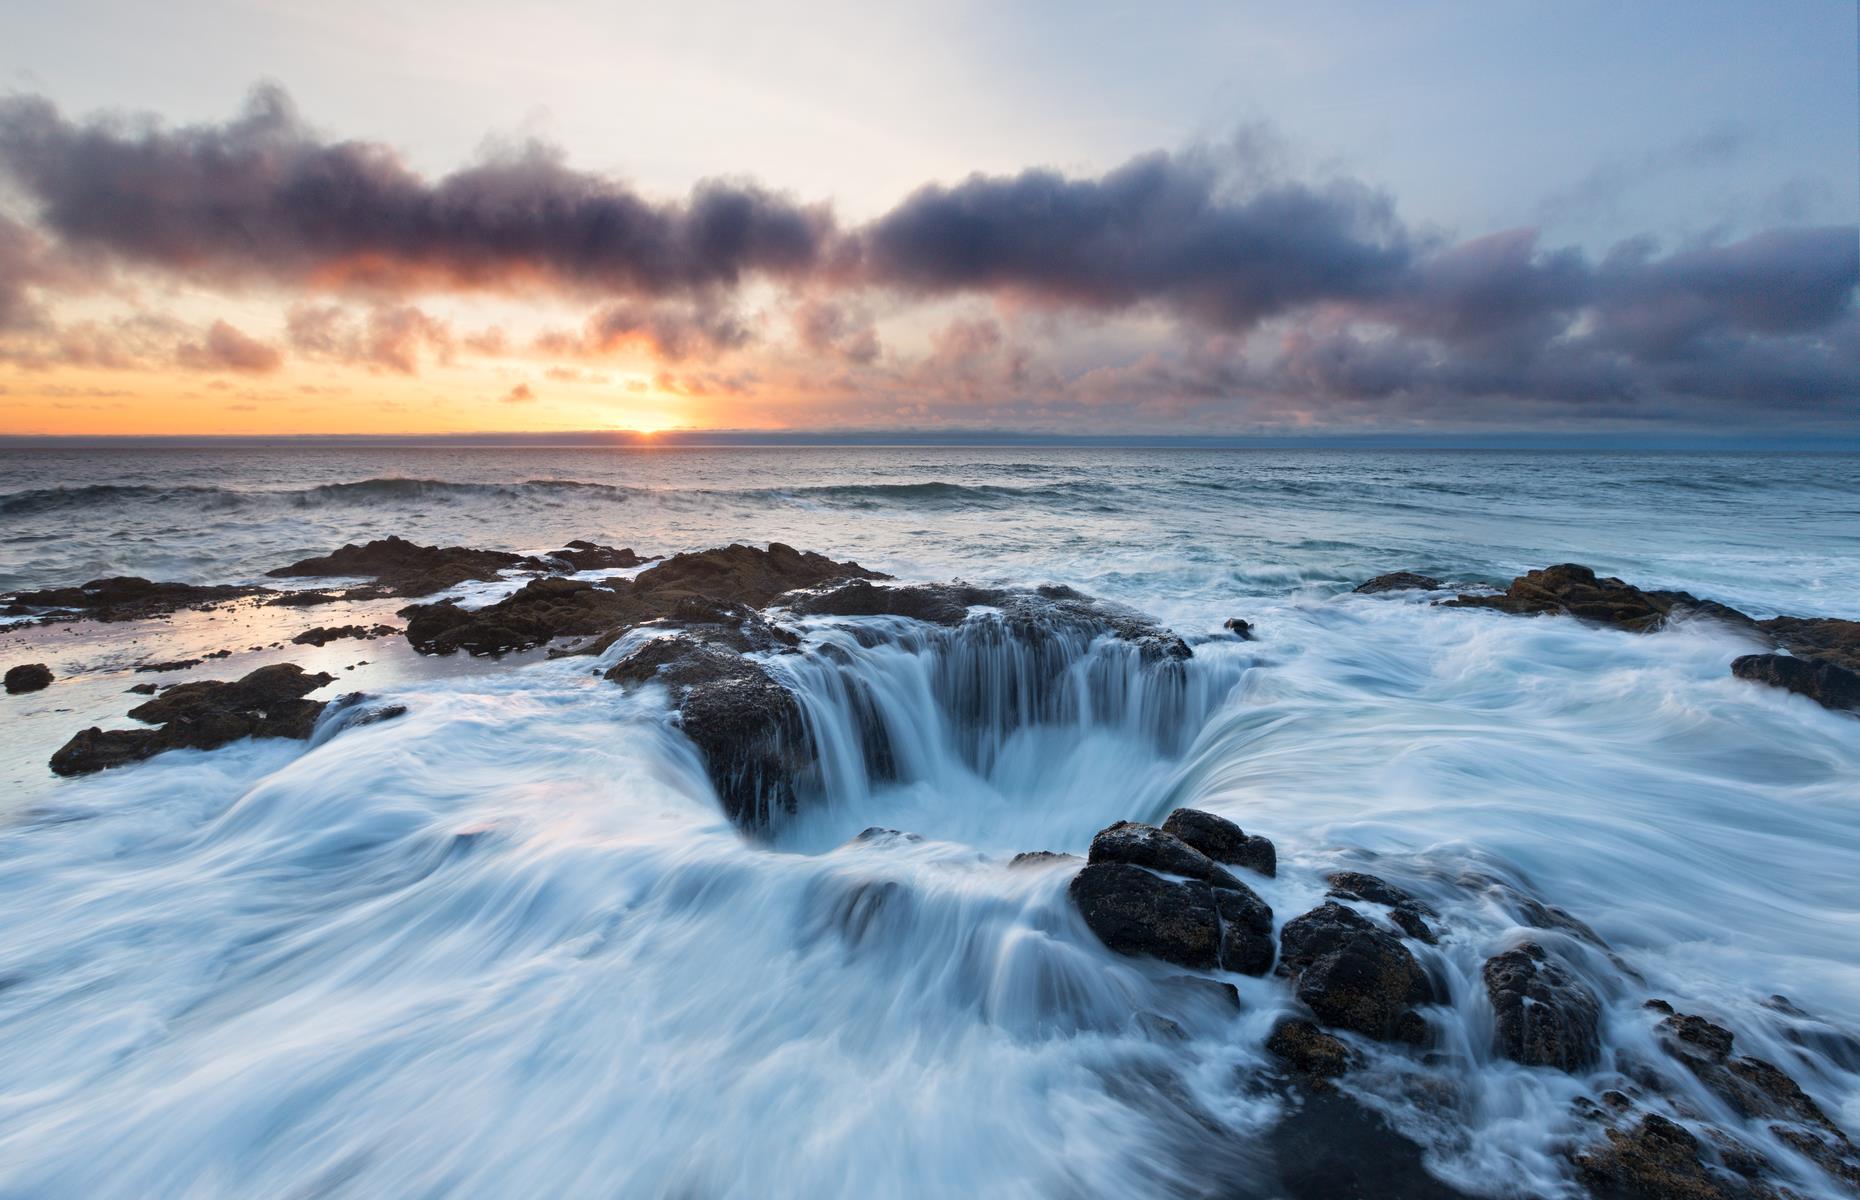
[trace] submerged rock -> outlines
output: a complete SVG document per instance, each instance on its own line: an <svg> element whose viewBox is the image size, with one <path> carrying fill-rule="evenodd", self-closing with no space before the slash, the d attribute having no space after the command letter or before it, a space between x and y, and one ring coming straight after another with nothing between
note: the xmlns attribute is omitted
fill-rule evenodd
<svg viewBox="0 0 1860 1200"><path fill-rule="evenodd" d="M1751 618L1727 606L1679 591L1646 591L1613 577L1598 577L1593 570L1583 565L1566 563L1531 571L1512 580L1506 592L1500 595L1464 595L1442 602L1443 606L1488 608L1518 615L1563 614L1640 633L1658 628L1671 617L1690 614L1708 616L1745 626L1755 625Z"/></svg>
<svg viewBox="0 0 1860 1200"><path fill-rule="evenodd" d="M1481 975L1496 1018L1494 1045L1498 1053L1523 1065L1551 1067L1574 1073L1594 1066L1600 1058L1600 1002L1594 992L1535 943L1526 943L1486 960Z"/></svg>
<svg viewBox="0 0 1860 1200"><path fill-rule="evenodd" d="M1418 1044L1426 1040L1426 1025L1413 1006L1436 1000L1432 985L1412 953L1393 935L1344 905L1330 901L1286 923L1280 934L1280 971L1294 978L1296 993L1324 1025L1351 1030L1376 1039Z"/></svg>
<svg viewBox="0 0 1860 1200"><path fill-rule="evenodd" d="M1782 688L1804 696L1830 709L1860 710L1860 672L1833 662L1773 654L1755 654L1737 657L1732 664L1732 673L1739 678Z"/></svg>
<svg viewBox="0 0 1860 1200"><path fill-rule="evenodd" d="M153 729L103 730L94 726L75 735L51 757L51 770L62 776L85 774L143 759L172 748L212 749L244 737L307 738L326 703L302 698L309 692L334 680L328 673L307 674L294 664L278 664L257 669L235 682L199 681L178 684L130 710L129 717L161 727Z"/></svg>
<svg viewBox="0 0 1860 1200"><path fill-rule="evenodd" d="M46 664L39 663L17 665L7 670L4 677L4 689L7 694L21 694L39 691L49 686L54 678L53 673Z"/></svg>
<svg viewBox="0 0 1860 1200"><path fill-rule="evenodd" d="M1229 618L1223 622L1223 629L1243 641L1249 641L1254 639L1254 627L1252 623L1240 618Z"/></svg>
<svg viewBox="0 0 1860 1200"><path fill-rule="evenodd" d="M1594 1195L1609 1200L1777 1200L1780 1194L1767 1185L1747 1179L1709 1160L1711 1153L1690 1131L1661 1115L1648 1113L1630 1128L1608 1128L1601 1143L1574 1159L1578 1174Z"/></svg>
<svg viewBox="0 0 1860 1200"><path fill-rule="evenodd" d="M1280 1173L1278 1187L1264 1194L1298 1200L1468 1200L1468 1196L1428 1172L1422 1147L1393 1128L1386 1119L1335 1087L1297 1087L1284 1116L1264 1137Z"/></svg>
<svg viewBox="0 0 1860 1200"><path fill-rule="evenodd" d="M1313 1022L1300 1018L1290 1018L1280 1022L1273 1030L1266 1043L1267 1050L1296 1072L1317 1079L1329 1079L1343 1075L1353 1065L1354 1055L1342 1040L1324 1031Z"/></svg>
<svg viewBox="0 0 1860 1200"><path fill-rule="evenodd" d="M1376 594L1405 590L1418 590L1433 591L1441 589L1444 585L1441 581L1421 574L1405 571L1399 571L1378 576L1364 582L1352 590L1359 594Z"/></svg>
<svg viewBox="0 0 1860 1200"><path fill-rule="evenodd" d="M1177 837L1200 852L1217 861L1246 868L1268 877L1276 877L1276 849L1270 840L1261 836L1249 836L1236 824L1215 814L1189 808L1178 808L1170 813L1161 827L1164 831Z"/></svg>
<svg viewBox="0 0 1860 1200"><path fill-rule="evenodd" d="M0 613L11 616L38 616L50 622L78 616L108 622L139 620L168 615L180 609L205 608L230 600L270 593L268 588L226 585L198 585L176 582L157 582L139 577L111 577L91 581L79 586L13 593L0 608Z"/></svg>
<svg viewBox="0 0 1860 1200"><path fill-rule="evenodd" d="M640 556L630 548L617 548L599 545L585 540L577 539L568 542L566 546L541 557L550 566L571 571L579 571L632 568L657 560L658 556Z"/></svg>

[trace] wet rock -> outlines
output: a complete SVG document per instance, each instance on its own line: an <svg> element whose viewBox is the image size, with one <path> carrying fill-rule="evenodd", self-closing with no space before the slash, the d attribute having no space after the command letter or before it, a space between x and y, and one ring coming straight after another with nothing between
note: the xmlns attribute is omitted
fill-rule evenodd
<svg viewBox="0 0 1860 1200"><path fill-rule="evenodd" d="M115 577L93 580L78 587L14 593L0 609L0 613L12 616L36 616L55 621L78 616L108 622L140 620L167 615L182 609L207 608L230 600L269 593L267 588L224 585L198 585L176 582L157 582L139 577Z"/></svg>
<svg viewBox="0 0 1860 1200"><path fill-rule="evenodd" d="M410 597L428 595L468 581L490 581L499 578L503 571L524 566L525 558L515 553L462 547L422 546L395 535L361 545L347 544L329 554L307 558L266 573L273 578L311 578L354 577L372 579L376 586L364 595Z"/></svg>
<svg viewBox="0 0 1860 1200"><path fill-rule="evenodd" d="M1601 1200L1774 1200L1779 1194L1763 1183L1752 1182L1708 1160L1711 1152L1689 1131L1667 1118L1649 1113L1629 1129L1608 1128L1602 1142L1574 1160L1580 1178Z"/></svg>
<svg viewBox="0 0 1860 1200"><path fill-rule="evenodd" d="M655 681L669 687L682 729L700 751L726 814L746 828L765 827L777 814L795 812L800 787L815 773L818 753L806 730L798 702L761 667L731 647L715 645L687 633L650 640L608 671L608 681L635 686Z"/></svg>
<svg viewBox="0 0 1860 1200"><path fill-rule="evenodd" d="M153 682L134 685L127 689L127 693L142 695L154 695L158 689L158 685Z"/></svg>
<svg viewBox="0 0 1860 1200"><path fill-rule="evenodd" d="M53 673L46 664L39 663L17 665L7 670L4 676L4 689L7 694L22 694L39 691L49 686L54 678Z"/></svg>
<svg viewBox="0 0 1860 1200"><path fill-rule="evenodd" d="M1276 876L1276 851L1272 842L1265 837L1248 835L1236 824L1215 814L1187 808L1177 808L1165 819L1161 830L1173 835L1210 858L1220 862L1243 867L1269 877Z"/></svg>
<svg viewBox="0 0 1860 1200"><path fill-rule="evenodd" d="M1667 1052L1684 1064L1696 1077L1741 1115L1751 1119L1776 1119L1799 1122L1827 1133L1841 1133L1819 1106L1790 1076L1768 1061L1749 1056L1732 1057L1735 1035L1724 1027L1694 1014L1676 1013L1663 1019L1659 1026Z"/></svg>
<svg viewBox="0 0 1860 1200"><path fill-rule="evenodd" d="M200 665L206 660L201 657L145 662L134 666L135 673L163 673L190 669Z"/></svg>
<svg viewBox="0 0 1860 1200"><path fill-rule="evenodd" d="M1139 866L1123 862L1089 863L1069 884L1069 895L1092 930L1111 951L1128 955L1146 955L1192 969L1212 969L1219 965L1222 926L1210 886L1197 880L1182 882L1165 879Z"/></svg>
<svg viewBox="0 0 1860 1200"><path fill-rule="evenodd" d="M1090 865L1128 865L1186 877L1209 886L1207 893L1195 895L1196 921L1204 904L1212 904L1218 942L1215 960L1223 969L1251 975L1265 974L1273 961L1272 909L1244 884L1204 854L1172 834L1142 823L1122 821L1105 828L1093 839L1087 860ZM1102 933L1100 938L1115 949L1120 947ZM1120 928L1114 932L1127 941L1130 935Z"/></svg>
<svg viewBox="0 0 1860 1200"><path fill-rule="evenodd" d="M291 638L292 643L320 647L331 641L345 638L370 639L388 636L399 631L392 626L383 624L368 626L349 624L341 626L311 628Z"/></svg>
<svg viewBox="0 0 1860 1200"><path fill-rule="evenodd" d="M1218 887L1236 889L1244 886L1230 873L1205 854L1174 834L1140 822L1119 821L1099 832L1092 841L1088 856L1090 863L1123 862L1200 880Z"/></svg>
<svg viewBox="0 0 1860 1200"><path fill-rule="evenodd" d="M1342 904L1328 902L1286 924L1280 934L1280 971L1294 978L1297 995L1326 1026L1351 1030L1376 1039L1420 1044L1426 1037L1426 1025L1413 1006L1435 1000L1433 987L1416 959L1398 938Z"/></svg>
<svg viewBox="0 0 1860 1200"><path fill-rule="evenodd" d="M999 590L975 588L960 584L879 585L864 579L856 579L823 591L801 594L786 598L785 603L795 614L812 616L898 616L948 627L959 625L968 617L971 606L996 604L1007 594Z"/></svg>
<svg viewBox="0 0 1860 1200"><path fill-rule="evenodd" d="M1782 688L1813 700L1825 707L1838 710L1860 710L1860 672L1833 662L1773 654L1753 654L1739 657L1732 662L1732 673L1739 678Z"/></svg>
<svg viewBox="0 0 1860 1200"><path fill-rule="evenodd" d="M62 776L86 774L146 758L173 748L211 749L245 737L307 738L326 703L303 698L310 692L334 680L329 674L307 674L294 664L278 664L257 669L235 682L199 681L178 684L130 710L130 718L161 726L155 729L105 730L93 727L74 736L51 757L51 770Z"/></svg>
<svg viewBox="0 0 1860 1200"><path fill-rule="evenodd" d="M1254 626L1249 622L1239 618L1230 618L1223 622L1223 628L1240 640L1245 641L1254 640Z"/></svg>
<svg viewBox="0 0 1860 1200"><path fill-rule="evenodd" d="M724 613L762 608L782 593L836 579L880 577L851 562L841 563L774 542L766 551L740 545L670 557L629 580L590 581L561 578L535 579L507 598L473 611L448 602L403 608L409 641L422 653L448 653L461 648L478 655L495 655L539 645L561 637L598 637L578 650L598 653L638 624L659 619L683 623L722 623Z"/></svg>
<svg viewBox="0 0 1860 1200"><path fill-rule="evenodd" d="M1575 1072L1594 1066L1600 1057L1600 1002L1592 990L1535 943L1526 943L1486 960L1481 975L1496 1017L1495 1048L1500 1055L1527 1066L1540 1066Z"/></svg>
<svg viewBox="0 0 1860 1200"><path fill-rule="evenodd" d="M1804 618L1783 616L1759 622L1757 627L1778 646L1798 656L1833 663L1853 671L1860 671L1860 621L1831 618Z"/></svg>
<svg viewBox="0 0 1860 1200"><path fill-rule="evenodd" d="M648 615L627 590L595 582L556 577L534 579L505 599L479 609L465 609L450 601L410 606L399 611L407 619L406 636L416 650L425 654L447 654L461 649L474 655L497 655L540 645L562 636L591 636L617 625L635 623Z"/></svg>
<svg viewBox="0 0 1860 1200"><path fill-rule="evenodd" d="M1565 614L1589 621L1641 633L1658 628L1671 617L1683 615L1709 616L1744 626L1755 626L1751 618L1729 607L1678 591L1646 591L1613 577L1599 577L1589 567L1565 563L1529 572L1513 579L1506 592L1500 595L1463 595L1441 603L1445 606L1488 608L1517 615Z"/></svg>
<svg viewBox="0 0 1860 1200"><path fill-rule="evenodd" d="M1400 571L1378 576L1358 585L1353 591L1359 594L1376 594L1405 590L1421 590L1432 591L1441 589L1444 585L1438 580L1428 576L1406 571Z"/></svg>
<svg viewBox="0 0 1860 1200"><path fill-rule="evenodd" d="M1298 1087L1284 1116L1266 1136L1266 1144L1280 1172L1279 1186L1264 1194L1296 1200L1467 1200L1467 1195L1427 1172L1423 1147L1393 1129L1385 1119L1335 1087Z"/></svg>
<svg viewBox="0 0 1860 1200"><path fill-rule="evenodd" d="M565 547L542 556L546 565L559 570L580 571L633 568L657 560L659 556L640 556L630 548L617 548L600 545L577 538L567 543Z"/></svg>
<svg viewBox="0 0 1860 1200"><path fill-rule="evenodd" d="M281 592L263 602L269 606L294 607L312 607L342 601L348 598L343 593L314 589Z"/></svg>
<svg viewBox="0 0 1860 1200"><path fill-rule="evenodd" d="M1273 1030L1266 1043L1267 1050L1298 1073L1318 1079L1329 1079L1344 1075L1353 1064L1354 1055L1342 1040L1324 1031L1313 1022L1300 1018L1290 1018L1280 1022Z"/></svg>
<svg viewBox="0 0 1860 1200"><path fill-rule="evenodd" d="M1437 943L1437 936L1424 918L1435 915L1431 907L1405 891L1374 875L1353 871L1339 871L1329 875L1326 880L1331 886L1328 894L1333 897L1377 904L1390 909L1390 920L1407 935L1430 945Z"/></svg>
<svg viewBox="0 0 1860 1200"><path fill-rule="evenodd" d="M1042 850L1018 853L1009 862L1010 868L1051 865L1056 863L1078 861L1078 856L1067 853Z"/></svg>

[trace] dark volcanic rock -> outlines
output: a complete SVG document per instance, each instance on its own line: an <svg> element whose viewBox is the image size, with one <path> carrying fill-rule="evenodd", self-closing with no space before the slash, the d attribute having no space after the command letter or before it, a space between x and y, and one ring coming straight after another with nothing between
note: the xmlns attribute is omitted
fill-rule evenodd
<svg viewBox="0 0 1860 1200"><path fill-rule="evenodd" d="M1377 594L1402 590L1438 590L1444 586L1439 580L1413 572L1399 571L1375 577L1357 586L1353 591L1360 594Z"/></svg>
<svg viewBox="0 0 1860 1200"><path fill-rule="evenodd" d="M1769 1187L1707 1164L1708 1151L1690 1131L1657 1114L1647 1114L1631 1129L1607 1128L1603 1142L1575 1159L1578 1174L1594 1195L1604 1200L1774 1200L1779 1194Z"/></svg>
<svg viewBox="0 0 1860 1200"><path fill-rule="evenodd" d="M468 610L450 601L405 607L399 614L407 619L406 636L415 649L425 654L445 654L462 649L474 655L496 655L537 646L562 636L588 636L645 619L649 616L626 587L559 577L533 579L511 595L491 605Z"/></svg>
<svg viewBox="0 0 1860 1200"><path fill-rule="evenodd" d="M1178 882L1162 878L1139 866L1122 862L1089 863L1072 881L1068 892L1093 932L1110 950L1127 955L1149 955L1178 965L1198 969L1211 969L1218 966L1221 948L1221 923L1211 888L1199 881Z"/></svg>
<svg viewBox="0 0 1860 1200"><path fill-rule="evenodd" d="M363 577L375 580L374 595L412 597L426 595L469 581L495 581L504 570L525 566L525 557L508 552L460 547L421 546L396 535L359 545L347 544L330 554L308 558L268 572L271 577L289 578Z"/></svg>
<svg viewBox="0 0 1860 1200"><path fill-rule="evenodd" d="M1269 877L1276 876L1276 851L1272 841L1261 836L1249 836L1237 825L1217 815L1194 809L1180 808L1170 813L1163 823L1162 830L1175 836L1214 860L1247 868Z"/></svg>
<svg viewBox="0 0 1860 1200"><path fill-rule="evenodd" d="M1299 1018L1290 1018L1280 1022L1268 1038L1265 1048L1295 1071L1315 1078L1326 1079L1341 1076L1352 1066L1354 1056L1346 1044L1336 1037L1325 1032L1313 1022Z"/></svg>
<svg viewBox="0 0 1860 1200"><path fill-rule="evenodd" d="M658 556L640 556L630 548L613 548L578 539L570 542L563 548L541 557L546 564L571 571L581 571L631 568L656 560Z"/></svg>
<svg viewBox="0 0 1860 1200"><path fill-rule="evenodd" d="M1758 628L1778 645L1799 656L1833 663L1852 671L1860 672L1860 621L1829 618L1778 617L1757 623Z"/></svg>
<svg viewBox="0 0 1860 1200"><path fill-rule="evenodd" d="M1505 594L1493 596L1465 595L1441 603L1445 606L1489 608L1518 615L1567 614L1585 620L1638 632L1656 630L1671 616L1689 614L1709 616L1744 626L1755 626L1748 616L1721 604L1676 591L1646 591L1613 577L1597 577L1592 569L1576 564L1557 564L1514 578Z"/></svg>
<svg viewBox="0 0 1860 1200"><path fill-rule="evenodd" d="M1552 1067L1573 1073L1591 1067L1600 1059L1599 1023L1600 1003L1594 992L1534 943L1526 943L1487 960L1482 971L1485 987L1496 1014L1495 1046L1498 1053L1524 1065Z"/></svg>
<svg viewBox="0 0 1860 1200"><path fill-rule="evenodd" d="M1434 1001L1433 988L1416 959L1398 938L1342 904L1329 902L1285 924L1280 937L1281 971L1295 978L1297 995L1325 1025L1352 1030L1377 1039L1419 1043L1426 1039L1426 1025L1413 1006Z"/></svg>
<svg viewBox="0 0 1860 1200"><path fill-rule="evenodd" d="M1009 862L1010 867L1046 866L1062 862L1078 861L1078 856L1069 853L1042 850L1017 853Z"/></svg>
<svg viewBox="0 0 1860 1200"><path fill-rule="evenodd" d="M65 776L84 774L147 758L164 750L184 748L211 749L244 737L308 738L326 703L302 698L309 692L334 680L327 674L308 675L293 663L262 667L234 682L200 681L178 684L131 710L128 716L161 728L105 731L94 727L78 733L51 757L51 770Z"/></svg>
<svg viewBox="0 0 1860 1200"><path fill-rule="evenodd" d="M841 563L774 542L766 551L738 545L668 558L630 580L591 581L556 578L535 579L504 600L472 611L448 602L405 608L408 640L422 653L447 653L462 648L474 654L497 654L542 644L559 637L601 637L585 648L593 652L606 648L633 626L656 619L717 624L726 612L765 606L782 593L838 579L877 577L852 562Z"/></svg>
<svg viewBox="0 0 1860 1200"><path fill-rule="evenodd" d="M1779 687L1804 696L1830 709L1860 710L1860 672L1834 662L1774 654L1754 654L1737 657L1732 664L1732 673L1739 678Z"/></svg>
<svg viewBox="0 0 1860 1200"><path fill-rule="evenodd" d="M271 589L225 585L197 585L175 582L155 582L139 577L114 577L90 581L78 587L14 593L0 612L12 616L41 615L47 620L63 619L73 612L87 618L110 622L139 620L166 615L183 608L200 608L239 598L268 593Z"/></svg>
<svg viewBox="0 0 1860 1200"><path fill-rule="evenodd" d="M1278 1187L1264 1194L1296 1200L1471 1200L1468 1196L1427 1172L1422 1147L1393 1129L1385 1119L1333 1086L1297 1088L1298 1095L1278 1124L1266 1136L1266 1143L1281 1173Z"/></svg>
<svg viewBox="0 0 1860 1200"><path fill-rule="evenodd" d="M802 594L786 598L787 607L797 614L815 616L899 616L944 626L956 626L966 619L972 606L997 604L1006 596L1004 591L971 587L961 584L876 585L865 579L856 579L827 590Z"/></svg>
<svg viewBox="0 0 1860 1200"><path fill-rule="evenodd" d="M1245 641L1253 640L1254 636L1253 626L1251 622L1238 618L1230 618L1223 622L1223 629L1231 633L1240 640Z"/></svg>
<svg viewBox="0 0 1860 1200"><path fill-rule="evenodd" d="M1244 886L1234 876L1203 853L1173 834L1143 823L1128 821L1119 821L1099 832L1091 843L1088 859L1091 863L1122 862L1201 880L1218 887L1236 889Z"/></svg>
<svg viewBox="0 0 1860 1200"><path fill-rule="evenodd" d="M394 627L383 624L368 626L351 624L342 626L311 628L291 638L293 644L304 644L320 647L331 641L345 638L370 639L388 636L398 632Z"/></svg>
<svg viewBox="0 0 1860 1200"><path fill-rule="evenodd" d="M1331 885L1330 896L1378 904L1390 909L1390 919L1409 936L1431 945L1437 943L1437 937L1424 918L1435 915L1431 907L1405 891L1374 875L1353 871L1339 871L1329 875L1326 881Z"/></svg>
<svg viewBox="0 0 1860 1200"><path fill-rule="evenodd" d="M1827 1133L1840 1133L1821 1108L1788 1075L1768 1061L1749 1056L1731 1057L1735 1038L1731 1031L1697 1015L1676 1013L1663 1019L1659 1026L1667 1051L1737 1112L1750 1119L1776 1119L1799 1122Z"/></svg>
<svg viewBox="0 0 1860 1200"><path fill-rule="evenodd" d="M689 633L651 640L612 668L605 678L622 684L662 683L671 689L682 729L699 749L726 813L740 825L751 828L766 826L776 814L795 811L799 786L815 773L817 752L805 726L798 702L760 666L731 646L713 644Z"/></svg>
<svg viewBox="0 0 1860 1200"><path fill-rule="evenodd" d="M44 663L19 664L7 670L4 677L4 689L7 694L20 694L39 691L50 685L54 678L53 672Z"/></svg>

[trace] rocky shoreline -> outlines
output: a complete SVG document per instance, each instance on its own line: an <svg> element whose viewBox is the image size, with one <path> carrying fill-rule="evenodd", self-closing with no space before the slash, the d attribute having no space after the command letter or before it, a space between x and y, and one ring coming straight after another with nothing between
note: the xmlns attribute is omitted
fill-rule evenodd
<svg viewBox="0 0 1860 1200"><path fill-rule="evenodd" d="M1376 1055L1399 1055L1430 1087L1452 1088L1445 1074L1432 1077L1455 999L1440 948L1482 946L1477 982L1491 1021L1484 1055L1582 1081L1564 1154L1569 1173L1595 1196L1628 1200L1784 1200L1809 1172L1860 1196L1860 1151L1786 1066L1737 1051L1736 1032L1652 995L1586 923L1509 885L1470 875L1444 885L1461 906L1494 905L1516 924L1499 942L1403 884L1359 869L1320 869L1323 899L1287 919L1260 892L1281 874L1274 842L1213 813L1178 807L1158 824L1122 820L1097 832L1084 859L1031 848L1007 865L1019 870L1067 872L1065 895L1081 936L1187 981L1184 994L1216 995L1226 1010L1242 1010L1232 976L1273 982L1284 1009L1264 1043L1272 1069L1240 1085L1281 1096L1287 1112L1268 1138L1290 1196L1462 1196L1426 1170L1427 1149L1362 1100L1354 1081ZM1166 696L1196 656L1196 645L1142 615L1062 587L1002 588L908 582L776 542L764 549L735 545L658 559L578 540L547 556L419 545L391 537L278 567L272 577L366 581L308 593L115 579L6 597L6 612L42 621L143 620L238 602L293 606L347 599L406 599L404 632L384 623L313 626L289 640L307 646L401 634L419 654L497 656L544 647L551 656L599 658L603 680L625 688L664 687L675 723L697 749L727 816L757 837L818 795L822 752L789 669L797 661L833 665L834 646L809 641L811 623L853 617L862 646L889 640L950 657L1011 645L1024 674L1011 709L952 675L950 697L1006 729L1060 708L1082 646L1115 646L1133 675ZM1831 709L1860 709L1860 621L1789 617L1761 620L1686 592L1644 590L1570 563L1521 574L1502 592L1461 591L1409 571L1365 581L1358 594L1455 591L1434 604L1523 616L1559 615L1642 635L1696 619L1723 623L1770 647L1731 662L1734 676L1799 693ZM82 730L51 757L54 773L74 776L139 762L171 748L208 749L244 738L306 738L336 709L352 724L393 718L405 709L307 698L335 677L279 663L231 680L138 686L149 698L127 712L142 728ZM1860 1065L1860 1038L1776 999L1778 1019L1802 1043L1838 1045ZM862 767L875 782L896 778L898 764L881 720L860 723ZM466 582L487 582L531 574L518 590L482 607L422 598ZM1634 996L1651 1056L1626 1053L1608 1031ZM54 682L44 664L19 664L6 674L8 693L35 691ZM1750 1144L1757 1127L1790 1150L1787 1162ZM1225 636L1250 640L1258 631L1236 617ZM569 578L579 571L635 571L600 579ZM1150 1016L1166 1032L1176 1021L1163 1011Z"/></svg>

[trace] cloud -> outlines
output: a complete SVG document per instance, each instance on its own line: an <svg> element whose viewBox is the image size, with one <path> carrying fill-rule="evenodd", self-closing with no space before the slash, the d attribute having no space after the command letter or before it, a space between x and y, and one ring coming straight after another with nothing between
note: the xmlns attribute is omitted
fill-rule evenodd
<svg viewBox="0 0 1860 1200"><path fill-rule="evenodd" d="M704 299L688 305L648 304L626 301L609 304L594 312L579 331L553 330L538 336L534 348L553 355L599 358L630 350L642 351L663 362L677 362L692 358L709 360L749 344L753 340L749 327L734 310Z"/></svg>
<svg viewBox="0 0 1860 1200"><path fill-rule="evenodd" d="M817 355L830 355L854 364L867 365L879 358L881 346L876 329L869 314L840 304L816 298L802 300L791 315L797 337L802 347Z"/></svg>
<svg viewBox="0 0 1860 1200"><path fill-rule="evenodd" d="M526 404L536 401L537 396L528 384L519 383L498 398L501 403L512 404Z"/></svg>
<svg viewBox="0 0 1860 1200"><path fill-rule="evenodd" d="M406 375L418 375L423 355L429 354L442 363L450 361L456 343L449 325L418 308L404 305L375 306L362 317L339 305L301 303L291 308L286 318L286 335L292 347L304 357Z"/></svg>
<svg viewBox="0 0 1860 1200"><path fill-rule="evenodd" d="M67 245L199 279L321 287L516 289L532 285L643 296L683 295L759 277L803 274L815 265L832 230L828 213L749 184L705 181L679 201L651 201L617 180L568 168L557 151L534 142L433 180L418 175L382 144L324 141L300 119L288 97L276 87L259 87L231 122L169 128L150 118L70 120L43 97L0 99L0 167L36 206L39 222Z"/></svg>
<svg viewBox="0 0 1860 1200"><path fill-rule="evenodd" d="M917 294L1007 293L1042 302L1110 311L1152 303L1211 326L1237 330L1305 304L1373 296L1391 285L1413 262L1416 248L1387 197L1351 180L1314 185L1278 179L1252 160L1245 144L1228 150L1145 154L1097 178L1068 178L1048 169L1032 169L1013 176L974 176L953 187L926 185L852 238L851 252L861 279Z"/></svg>
<svg viewBox="0 0 1860 1200"><path fill-rule="evenodd" d="M275 371L281 366L284 357L277 348L253 338L223 320L214 322L201 340L182 342L175 350L175 361L185 368L210 371L230 371L259 374Z"/></svg>

